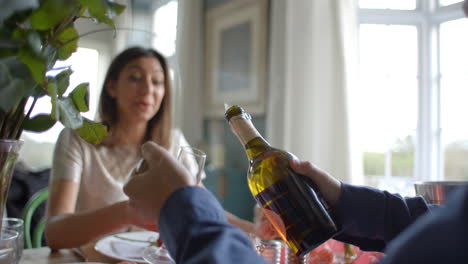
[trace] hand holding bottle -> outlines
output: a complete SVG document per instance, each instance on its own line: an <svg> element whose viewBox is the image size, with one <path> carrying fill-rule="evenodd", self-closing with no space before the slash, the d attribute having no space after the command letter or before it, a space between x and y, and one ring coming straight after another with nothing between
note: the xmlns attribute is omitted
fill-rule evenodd
<svg viewBox="0 0 468 264"><path fill-rule="evenodd" d="M305 161L301 161L297 159L292 159L290 162L290 166L296 173L301 174L309 178L316 187L328 204L332 207L336 206L336 204L339 198L341 190L341 182L334 178L326 172L315 166L311 162ZM279 235L267 218L262 208L257 205L255 208L255 234L262 239L278 239Z"/></svg>
<svg viewBox="0 0 468 264"><path fill-rule="evenodd" d="M290 164L291 168L297 173L308 177L315 185L327 203L332 207L336 206L341 192L341 182L336 179L330 175L326 172L315 166L310 162L306 161L302 161L295 159L291 159Z"/></svg>
<svg viewBox="0 0 468 264"><path fill-rule="evenodd" d="M298 256L303 256L330 238L337 233L337 228L328 212L325 204L320 199L320 194L314 190L315 184L309 184L306 177L294 171L289 163L294 157L291 153L272 147L260 134L251 122L251 117L245 110L238 106L231 106L226 111L225 116L232 130L244 147L249 161L249 166L247 174L247 181L251 192L258 205L262 207L265 215L282 238ZM333 195L339 195L339 182L334 182L331 177L327 178L325 173L319 173L318 183L326 189L328 198L333 202L338 201ZM298 169L309 174L310 179L318 171L314 171L312 166L300 165ZM333 182L331 190L324 187Z"/></svg>

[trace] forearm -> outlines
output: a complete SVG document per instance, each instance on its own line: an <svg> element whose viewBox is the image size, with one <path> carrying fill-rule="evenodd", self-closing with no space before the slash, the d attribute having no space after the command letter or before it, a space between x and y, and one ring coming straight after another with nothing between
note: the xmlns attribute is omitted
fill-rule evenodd
<svg viewBox="0 0 468 264"><path fill-rule="evenodd" d="M416 220L420 216L426 213L429 208L423 199L419 197L409 198L403 198L398 195L388 193L388 192L366 187L360 187L344 184L342 184L342 191L336 208L334 217L341 231L340 235L336 237L337 240L352 243L368 250L383 250L387 243L393 239Z"/></svg>
<svg viewBox="0 0 468 264"><path fill-rule="evenodd" d="M245 233L228 223L226 217L225 213L215 198L208 191L195 187L186 187L178 190L169 197L162 208L159 222L161 238L167 247L177 263L223 263L227 264L232 263L264 263L263 259L255 252L251 243Z"/></svg>
<svg viewBox="0 0 468 264"><path fill-rule="evenodd" d="M108 233L124 228L129 225L125 215L126 206L124 202L120 202L100 209L86 212L51 216L47 220L45 232L45 236L49 247L52 249L56 249L77 247L92 241Z"/></svg>
<svg viewBox="0 0 468 264"><path fill-rule="evenodd" d="M238 227L247 233L254 233L254 224L251 222L240 218L226 211L225 212L225 213L230 224L231 224Z"/></svg>
<svg viewBox="0 0 468 264"><path fill-rule="evenodd" d="M254 233L254 224L251 222L240 218L234 215L227 211L225 211L225 214L230 224L231 223L233 225L238 227L247 233ZM202 184L204 183L200 183L199 186L205 189L207 188Z"/></svg>

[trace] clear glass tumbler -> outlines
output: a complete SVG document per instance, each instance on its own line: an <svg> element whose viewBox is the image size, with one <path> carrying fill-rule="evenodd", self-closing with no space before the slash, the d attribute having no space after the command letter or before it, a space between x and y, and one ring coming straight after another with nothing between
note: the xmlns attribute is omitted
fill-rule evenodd
<svg viewBox="0 0 468 264"><path fill-rule="evenodd" d="M24 222L22 219L16 218L3 218L2 223L2 228L13 231L18 232L17 243L16 252L17 260L16 264L20 261L24 247Z"/></svg>
<svg viewBox="0 0 468 264"><path fill-rule="evenodd" d="M2 227L0 235L0 263L11 264L15 264L19 263L19 259L17 247L18 247L18 236L19 236L18 232L7 228Z"/></svg>

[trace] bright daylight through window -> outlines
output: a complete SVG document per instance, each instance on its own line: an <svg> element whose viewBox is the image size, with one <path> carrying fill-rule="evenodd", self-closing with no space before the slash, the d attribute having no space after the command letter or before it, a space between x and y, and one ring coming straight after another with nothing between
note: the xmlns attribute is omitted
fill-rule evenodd
<svg viewBox="0 0 468 264"><path fill-rule="evenodd" d="M170 1L156 9L153 16L153 31L155 35L153 39L153 44L154 48L161 52L167 58L169 58L175 54L176 43L177 21L177 15L178 5L177 1L172 0L174 1Z"/></svg>
<svg viewBox="0 0 468 264"><path fill-rule="evenodd" d="M363 168L366 184L410 195L412 194L412 182L418 180L468 180L468 121L466 123L468 91L468 55L465 50L468 45L468 20L464 18L460 0L359 0L359 9L360 82L357 92L360 98L355 104L358 108L358 125L363 161Z"/></svg>
<svg viewBox="0 0 468 264"><path fill-rule="evenodd" d="M101 90L97 83L98 75L98 60L99 54L97 50L85 48L78 48L78 50L69 58L65 61L58 61L54 67L55 68L70 66L74 73L70 77L70 85L65 95L72 91L78 84L85 82L89 82L90 102L90 110L82 115L89 119L94 120L97 109L97 98ZM61 130L63 129L63 125L57 122L52 128L47 131L41 133L25 132L22 134L27 138L39 142L55 143ZM38 99L31 115L34 116L40 113L50 113L51 109L51 105L50 98L46 97ZM48 72L48 75L53 76L60 72L60 70Z"/></svg>
<svg viewBox="0 0 468 264"><path fill-rule="evenodd" d="M468 180L468 124L467 120L468 108L468 55L465 48L468 47L468 37L460 32L468 32L468 19L459 19L442 23L440 29L440 53L441 57L440 61L441 77L441 119L442 139L444 166L444 175L446 180Z"/></svg>

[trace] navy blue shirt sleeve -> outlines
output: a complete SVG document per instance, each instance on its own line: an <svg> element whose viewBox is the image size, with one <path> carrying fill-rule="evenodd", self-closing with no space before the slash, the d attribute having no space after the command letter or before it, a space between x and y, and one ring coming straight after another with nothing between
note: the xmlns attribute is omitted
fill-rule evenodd
<svg viewBox="0 0 468 264"><path fill-rule="evenodd" d="M365 250L385 251L386 257L382 259L381 264L431 263L464 263L468 258L468 251L466 247L468 243L468 188L463 188L449 197L444 206L427 205L421 197L404 198L400 196L368 187L360 187L343 184L341 197L335 210L335 219L341 231L334 239L354 244Z"/></svg>
<svg viewBox="0 0 468 264"><path fill-rule="evenodd" d="M377 251L383 251L387 244L421 216L427 212L429 207L421 197L402 198L399 194L394 194L369 187L361 187L342 183L341 193L340 198L335 209L334 218L338 226L340 233L334 239L359 246L362 250Z"/></svg>
<svg viewBox="0 0 468 264"><path fill-rule="evenodd" d="M442 263L449 264L468 263L468 229L467 225L468 221L468 187L457 191L446 200L445 205L421 217L415 224L410 226L388 245L385 251L386 257L382 260L381 264L388 264L392 263L405 264L415 263L436 264Z"/></svg>
<svg viewBox="0 0 468 264"><path fill-rule="evenodd" d="M208 191L199 187L185 187L173 192L162 207L159 222L160 234L162 240L177 263L191 264L200 263L206 264L215 263L221 263L225 264L234 263L266 263L255 251L249 239L243 231L229 224L221 206L214 196Z"/></svg>

